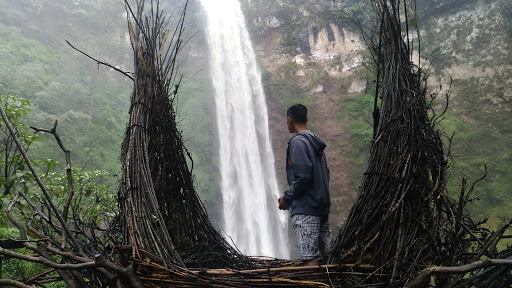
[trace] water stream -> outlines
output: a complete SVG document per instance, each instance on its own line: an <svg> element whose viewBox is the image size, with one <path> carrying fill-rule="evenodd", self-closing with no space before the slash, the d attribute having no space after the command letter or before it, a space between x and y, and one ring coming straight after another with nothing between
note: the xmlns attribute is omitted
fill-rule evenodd
<svg viewBox="0 0 512 288"><path fill-rule="evenodd" d="M206 30L211 58L211 75L215 90L215 98L220 149L221 188L223 197L224 230L241 252L251 255L289 258L289 252L287 234L287 224L288 214L278 210L277 203L279 192L274 167L274 158L269 137L267 109L259 70L238 0L200 0L206 11L208 27Z"/></svg>

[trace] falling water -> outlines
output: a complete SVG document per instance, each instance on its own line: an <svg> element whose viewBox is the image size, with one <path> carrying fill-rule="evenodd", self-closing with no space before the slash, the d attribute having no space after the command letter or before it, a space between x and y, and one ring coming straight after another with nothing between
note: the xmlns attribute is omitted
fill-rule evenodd
<svg viewBox="0 0 512 288"><path fill-rule="evenodd" d="M277 201L279 194L274 167L274 159L269 137L267 109L261 81L261 76L255 57L238 0L200 0L207 13L207 34L211 57L211 74L216 94L215 98L220 148L221 191L223 196L224 230L244 254L288 258L289 254L287 235L287 213L278 210Z"/></svg>

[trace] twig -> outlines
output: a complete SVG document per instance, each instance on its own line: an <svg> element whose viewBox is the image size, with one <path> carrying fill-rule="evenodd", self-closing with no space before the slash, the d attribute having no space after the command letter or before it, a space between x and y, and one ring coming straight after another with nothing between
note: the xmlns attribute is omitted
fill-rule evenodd
<svg viewBox="0 0 512 288"><path fill-rule="evenodd" d="M22 179L20 182L20 192L17 193L15 197L11 200L7 208L6 212L7 216L11 222L12 223L17 227L20 233L20 239L25 240L27 239L26 231L22 224L16 219L12 216L11 211L13 206L17 201L20 196L20 194L23 190L25 186L25 181Z"/></svg>
<svg viewBox="0 0 512 288"><path fill-rule="evenodd" d="M434 266L428 267L419 272L419 273L415 278L405 285L405 288L411 288L422 287L430 278L432 274L463 274L480 269L485 267L494 266L512 266L512 259L481 259L465 265L459 266L444 267L440 266Z"/></svg>
<svg viewBox="0 0 512 288"><path fill-rule="evenodd" d="M0 239L0 247L2 247L8 249L16 249L23 248L26 246L22 245L25 243L32 242L38 243L36 242L45 242L50 240L46 238L43 239L21 240L19 239Z"/></svg>
<svg viewBox="0 0 512 288"><path fill-rule="evenodd" d="M98 64L100 64L111 68L118 72L119 72L129 78L133 81L135 79L129 73L121 70L112 65L102 61L96 59L84 52L75 47L67 40L64 41L75 50L94 61Z"/></svg>
<svg viewBox="0 0 512 288"><path fill-rule="evenodd" d="M510 225L512 225L512 218L511 218L506 222L496 231L486 240L485 244L480 250L480 252L472 259L476 260L483 256L487 251L490 246L498 240L500 239L503 234Z"/></svg>
<svg viewBox="0 0 512 288"><path fill-rule="evenodd" d="M309 271L315 271L319 269L319 268L324 269L331 269L342 268L349 269L354 267L356 265L352 265L346 264L341 266L336 264L330 264L332 265L312 266L283 267L264 269L241 270L239 271L235 270L219 269L209 269L205 271L203 270L198 271L194 270L190 271L195 274L202 274L206 273L208 275L227 275L250 274L264 274L269 272L273 273L280 272L286 272ZM359 268L372 270L375 267L371 265L362 265L357 267Z"/></svg>
<svg viewBox="0 0 512 288"><path fill-rule="evenodd" d="M67 224L69 210L74 194L73 181L71 165L71 151L65 147L58 134L56 130L57 130L58 120L55 120L53 128L50 130L39 128L33 126L29 126L37 132L43 132L52 134L55 138L59 146L65 155L66 163L66 169L68 189L68 196L65 203L62 214L64 219ZM62 240L62 244L61 242L62 247L65 247L66 240L66 236L64 233Z"/></svg>
<svg viewBox="0 0 512 288"><path fill-rule="evenodd" d="M35 263L39 263L51 268L54 268L60 270L72 270L85 269L94 268L98 266L94 261L84 262L85 263L67 264L60 264L49 260L44 257L40 256L31 256L10 251L1 247L0 248L0 254L9 257L18 259Z"/></svg>
<svg viewBox="0 0 512 288"><path fill-rule="evenodd" d="M456 226L455 230L456 232L458 231L461 224L461 222L463 211L465 201L464 200L465 197L464 196L467 180L468 179L464 176L463 175L462 181L461 188L459 196L459 200L456 218Z"/></svg>
<svg viewBox="0 0 512 288"><path fill-rule="evenodd" d="M30 283L35 281L36 279L46 275L55 271L55 269L52 269L48 270L32 277L27 280L26 283L30 284Z"/></svg>

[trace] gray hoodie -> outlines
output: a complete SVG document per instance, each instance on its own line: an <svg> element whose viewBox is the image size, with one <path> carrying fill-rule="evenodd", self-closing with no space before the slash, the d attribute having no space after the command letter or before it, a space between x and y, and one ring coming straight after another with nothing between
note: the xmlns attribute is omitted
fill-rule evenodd
<svg viewBox="0 0 512 288"><path fill-rule="evenodd" d="M308 130L304 130L291 138L288 144L286 170L288 183L290 187L284 194L284 199L286 203L291 204L291 215L302 214L318 216L324 216L329 214L330 208L329 181L330 177L330 173L328 168L324 151L326 143L317 136Z"/></svg>

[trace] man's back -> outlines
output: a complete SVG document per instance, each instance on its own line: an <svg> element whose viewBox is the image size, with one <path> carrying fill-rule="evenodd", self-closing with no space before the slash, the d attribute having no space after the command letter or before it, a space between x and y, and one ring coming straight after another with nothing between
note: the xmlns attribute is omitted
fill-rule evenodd
<svg viewBox="0 0 512 288"><path fill-rule="evenodd" d="M285 200L291 203L291 215L302 214L320 216L329 214L330 205L329 186L329 172L324 152L326 143L317 136L307 129L297 134L290 140L287 152L287 163L286 167L288 184L290 185L290 189L285 194Z"/></svg>
<svg viewBox="0 0 512 288"><path fill-rule="evenodd" d="M319 262L317 257L319 252L325 258L330 253L332 245L332 234L329 228L328 216L330 207L329 184L329 172L324 151L326 143L307 129L307 108L301 104L296 104L289 107L287 111L287 125L290 133L297 133L288 144L286 169L288 182L290 187L278 201L280 209L287 210L291 205L292 223L296 233L299 256L304 265L317 266Z"/></svg>

